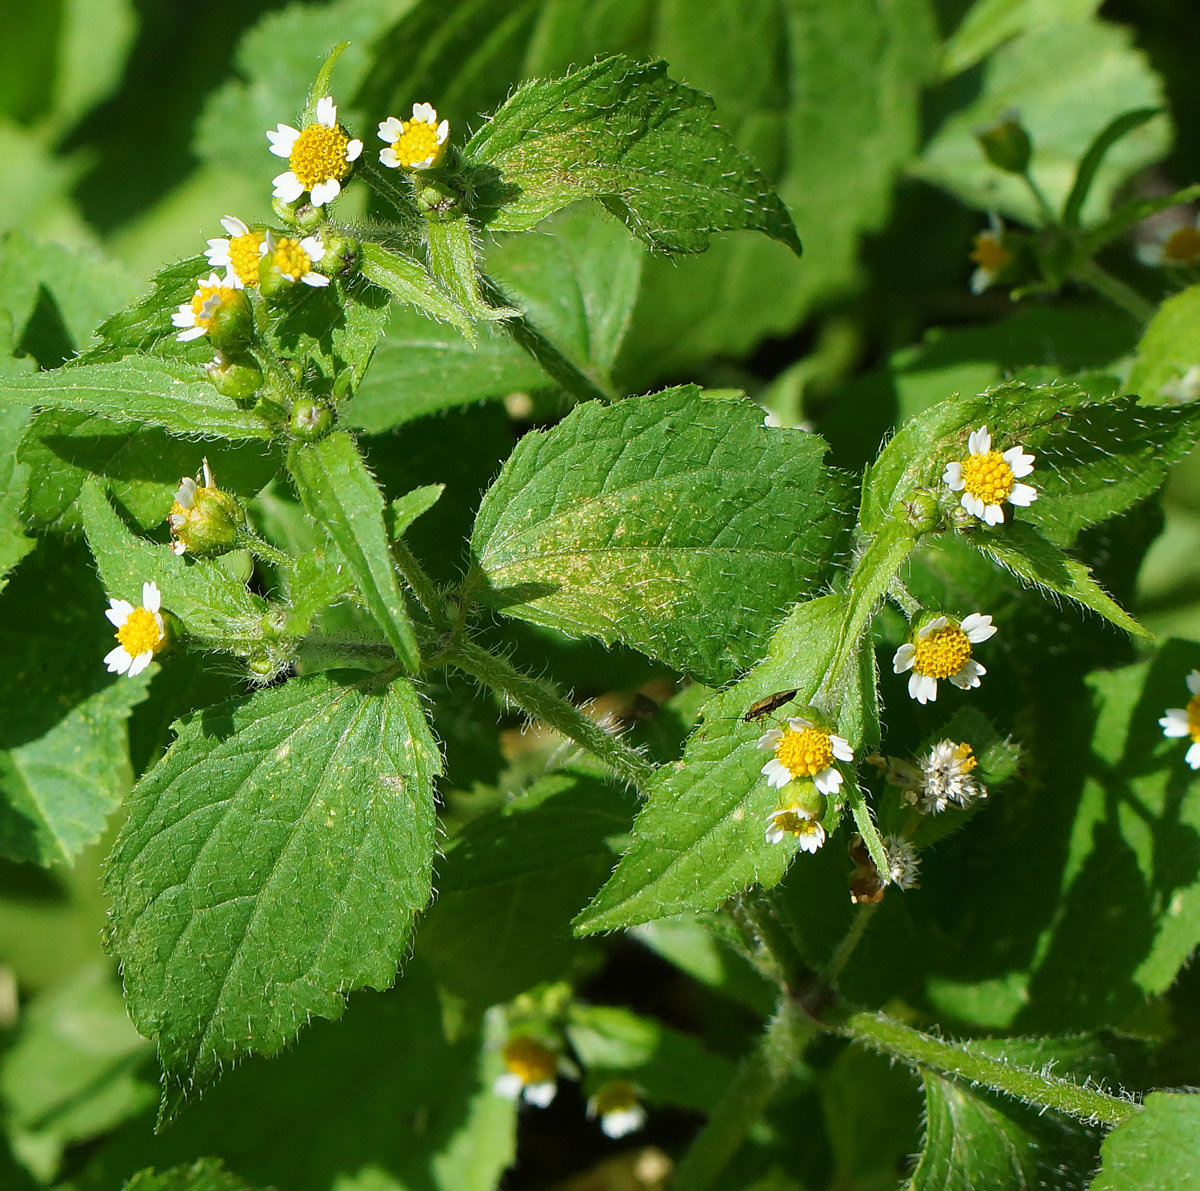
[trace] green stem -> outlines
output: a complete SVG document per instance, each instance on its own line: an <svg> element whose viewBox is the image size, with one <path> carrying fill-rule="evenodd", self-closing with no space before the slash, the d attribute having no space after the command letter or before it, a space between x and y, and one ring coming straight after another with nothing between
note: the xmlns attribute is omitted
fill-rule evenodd
<svg viewBox="0 0 1200 1191"><path fill-rule="evenodd" d="M1046 1106L1086 1121L1115 1126L1142 1110L1138 1104L1042 1071L1020 1066L972 1050L970 1042L954 1043L918 1031L877 1013L858 1011L850 1014L839 1025L842 1033L891 1057L899 1058L917 1068L923 1067L1004 1093L1029 1103Z"/></svg>
<svg viewBox="0 0 1200 1191"><path fill-rule="evenodd" d="M1058 219L1041 189L1037 184L1027 169L1022 175L1023 179L1034 198L1046 228L1054 228L1058 226Z"/></svg>
<svg viewBox="0 0 1200 1191"><path fill-rule="evenodd" d="M843 970L862 939L879 903L869 903L858 907L856 911L850 927L831 959L823 974L830 987L835 988Z"/></svg>
<svg viewBox="0 0 1200 1191"><path fill-rule="evenodd" d="M446 600L405 542L401 536L392 542L392 552L397 568L417 599L429 615L438 632L447 632L452 628L453 620L447 608Z"/></svg>
<svg viewBox="0 0 1200 1191"><path fill-rule="evenodd" d="M556 693L545 683L516 669L506 660L467 640L451 643L443 656L444 660L476 678L503 695L516 705L587 749L609 766L623 779L640 788L644 788L655 768L640 754L621 741Z"/></svg>
<svg viewBox="0 0 1200 1191"><path fill-rule="evenodd" d="M1155 307L1127 284L1109 273L1093 260L1087 259L1072 268L1072 276L1078 281L1090 287L1124 311L1140 325L1146 324L1154 315Z"/></svg>
<svg viewBox="0 0 1200 1191"><path fill-rule="evenodd" d="M609 404L616 395L600 387L573 363L541 332L521 313L503 321L501 327L522 349L526 351L553 380L578 401L598 400ZM511 308L497 284L485 274L480 273L479 279L481 295L492 307Z"/></svg>
<svg viewBox="0 0 1200 1191"><path fill-rule="evenodd" d="M284 569L290 571L294 563L291 556L269 544L248 526L244 526L238 534L237 545L247 550L256 557L263 561L271 563Z"/></svg>
<svg viewBox="0 0 1200 1191"><path fill-rule="evenodd" d="M707 1191L717 1182L774 1095L782 1085L818 1027L800 1013L786 998L767 1026L755 1050L744 1059L732 1081L680 1163L671 1185L671 1191Z"/></svg>
<svg viewBox="0 0 1200 1191"><path fill-rule="evenodd" d="M881 878L886 881L889 867L885 848L877 827L873 819L863 791L852 775L846 782L846 798L850 806L855 823L873 862Z"/></svg>

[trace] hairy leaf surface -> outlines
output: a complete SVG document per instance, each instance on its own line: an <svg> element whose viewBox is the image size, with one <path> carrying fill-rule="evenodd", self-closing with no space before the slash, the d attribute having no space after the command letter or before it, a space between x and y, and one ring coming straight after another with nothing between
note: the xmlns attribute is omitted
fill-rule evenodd
<svg viewBox="0 0 1200 1191"><path fill-rule="evenodd" d="M714 106L711 98L667 77L665 63L637 64L617 54L554 81L534 80L522 86L469 143L465 153L475 164L500 172L492 187L497 210L487 220L497 229L522 230L579 198L597 198L653 248L672 253L702 252L713 233L736 229L759 230L800 252L800 242L785 206L759 172L708 115Z"/></svg>
<svg viewBox="0 0 1200 1191"><path fill-rule="evenodd" d="M528 434L520 441L480 508L471 541L478 568L488 587L479 598L510 615L579 635L624 642L708 681L725 682L762 655L768 633L790 603L820 589L844 543L844 490L838 475L821 464L825 444L813 434L764 428L760 408L741 401L706 400L695 386L689 386L612 405L584 404L550 432Z"/></svg>
<svg viewBox="0 0 1200 1191"><path fill-rule="evenodd" d="M121 959L130 1014L142 1032L156 1039L165 1075L165 1114L215 1078L223 1065L245 1052L275 1054L313 1016L338 1017L347 991L359 987L385 988L394 978L416 913L428 901L434 841L432 785L441 763L413 688L402 680L382 689L312 675L185 718L168 753L136 786L129 800L129 817L108 863L107 886L113 899L112 946Z"/></svg>
<svg viewBox="0 0 1200 1191"><path fill-rule="evenodd" d="M1095 1191L1180 1191L1195 1184L1200 1165L1200 1097L1194 1093L1155 1092L1146 1097L1142 1111L1115 1128L1105 1139L1101 1149L1102 1167L1091 1187Z"/></svg>

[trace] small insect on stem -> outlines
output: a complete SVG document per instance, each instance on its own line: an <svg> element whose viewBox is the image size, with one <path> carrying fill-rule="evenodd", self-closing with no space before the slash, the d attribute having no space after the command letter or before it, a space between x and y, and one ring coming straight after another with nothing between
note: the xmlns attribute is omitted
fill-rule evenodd
<svg viewBox="0 0 1200 1191"><path fill-rule="evenodd" d="M798 693L798 689L790 689L768 695L752 704L742 718L744 722L752 722L760 719L793 700Z"/></svg>

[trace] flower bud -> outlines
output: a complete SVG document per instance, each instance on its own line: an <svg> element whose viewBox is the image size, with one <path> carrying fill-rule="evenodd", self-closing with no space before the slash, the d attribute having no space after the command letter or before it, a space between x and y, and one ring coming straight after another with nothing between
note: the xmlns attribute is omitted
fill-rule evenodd
<svg viewBox="0 0 1200 1191"><path fill-rule="evenodd" d="M306 197L290 202L275 197L272 202L272 207L277 216L286 223L308 233L315 231L326 222L326 214L322 208L314 206Z"/></svg>
<svg viewBox="0 0 1200 1191"><path fill-rule="evenodd" d="M255 359L246 353L238 353L231 355L218 351L213 361L206 368L210 380L219 393L239 402L252 400L263 382L263 375Z"/></svg>
<svg viewBox="0 0 1200 1191"><path fill-rule="evenodd" d="M907 499L898 503L894 511L895 518L908 526L917 533L925 533L935 531L941 523L941 514L936 497L928 490L916 490Z"/></svg>
<svg viewBox="0 0 1200 1191"><path fill-rule="evenodd" d="M253 336L253 313L244 290L231 290L212 315L207 330L210 340L219 351L232 351L235 355Z"/></svg>
<svg viewBox="0 0 1200 1191"><path fill-rule="evenodd" d="M1009 110L993 125L976 130L975 135L982 152L989 162L1001 170L1018 175L1024 174L1028 168L1032 150L1030 137L1022 125L1016 110Z"/></svg>
<svg viewBox="0 0 1200 1191"><path fill-rule="evenodd" d="M325 235L324 240L326 254L322 264L323 271L328 275L334 277L348 277L358 270L361 246L360 242L352 237L341 235Z"/></svg>
<svg viewBox="0 0 1200 1191"><path fill-rule="evenodd" d="M823 819L827 806L827 800L811 780L798 780L793 783L787 794L788 807L818 821Z"/></svg>
<svg viewBox="0 0 1200 1191"><path fill-rule="evenodd" d="M431 218L452 218L457 216L461 207L461 197L453 187L444 181L436 180L422 180L416 191L416 199L418 207Z"/></svg>
<svg viewBox="0 0 1200 1191"><path fill-rule="evenodd" d="M247 515L235 496L216 487L208 463L204 460L201 471L195 480L185 477L181 482L167 520L173 540L171 548L174 554L188 553L201 557L217 557L236 547Z"/></svg>
<svg viewBox="0 0 1200 1191"><path fill-rule="evenodd" d="M969 534L975 532L980 523L974 515L957 503L950 510L949 519L952 527L957 533Z"/></svg>
<svg viewBox="0 0 1200 1191"><path fill-rule="evenodd" d="M332 427L333 415L329 407L318 401L308 398L301 398L294 403L290 416L289 427L293 437L304 442L312 442L324 437Z"/></svg>

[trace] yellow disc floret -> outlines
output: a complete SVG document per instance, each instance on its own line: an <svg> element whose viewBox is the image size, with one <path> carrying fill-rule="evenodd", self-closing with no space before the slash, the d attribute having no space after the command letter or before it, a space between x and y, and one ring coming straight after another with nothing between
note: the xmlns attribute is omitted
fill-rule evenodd
<svg viewBox="0 0 1200 1191"><path fill-rule="evenodd" d="M1188 731L1193 742L1200 742L1200 695L1195 695L1190 700L1187 707Z"/></svg>
<svg viewBox="0 0 1200 1191"><path fill-rule="evenodd" d="M1163 254L1166 261L1173 264L1194 265L1200 257L1200 230L1194 227L1180 227L1168 237L1163 246Z"/></svg>
<svg viewBox="0 0 1200 1191"><path fill-rule="evenodd" d="M243 285L250 287L258 284L258 274L262 237L261 233L252 231L230 239L228 249L230 266Z"/></svg>
<svg viewBox="0 0 1200 1191"><path fill-rule="evenodd" d="M974 249L968 258L989 273L996 274L1002 272L1014 260L1010 250L1006 248L997 236L989 232L983 232L974 238Z"/></svg>
<svg viewBox="0 0 1200 1191"><path fill-rule="evenodd" d="M960 771L966 772L976 767L978 762L973 753L972 747L968 742L963 742L956 747L953 754L954 761Z"/></svg>
<svg viewBox="0 0 1200 1191"><path fill-rule="evenodd" d="M403 131L393 145L396 157L401 165L409 168L417 166L431 159L436 160L440 150L436 126L425 121L414 119L401 122Z"/></svg>
<svg viewBox="0 0 1200 1191"><path fill-rule="evenodd" d="M163 643L164 637L154 614L145 608L140 607L133 610L115 634L119 643L131 657L135 658L144 653L157 651Z"/></svg>
<svg viewBox="0 0 1200 1191"><path fill-rule="evenodd" d="M834 758L832 743L829 734L817 728L809 727L798 731L790 728L783 733L775 751L776 759L796 778L813 776L830 767Z"/></svg>
<svg viewBox="0 0 1200 1191"><path fill-rule="evenodd" d="M963 488L969 495L982 501L986 505L999 505L1008 498L1014 488L1015 480L1013 470L1000 452L989 451L981 454L972 454L961 463Z"/></svg>
<svg viewBox="0 0 1200 1191"><path fill-rule="evenodd" d="M503 1049L503 1060L508 1071L518 1076L525 1085L532 1085L555 1081L557 1074L557 1057L551 1049L531 1038L519 1037L508 1040Z"/></svg>
<svg viewBox="0 0 1200 1191"><path fill-rule="evenodd" d="M224 305L235 298L238 291L231 287L203 284L194 293L191 304L196 326L204 329L208 328Z"/></svg>
<svg viewBox="0 0 1200 1191"><path fill-rule="evenodd" d="M971 656L971 644L966 635L957 625L947 624L921 637L915 642L915 653L912 668L916 673L937 679L946 679L959 673L965 663Z"/></svg>
<svg viewBox="0 0 1200 1191"><path fill-rule="evenodd" d="M341 180L347 176L350 170L350 163L346 156L349 139L340 127L329 127L322 124L310 124L301 131L295 141L288 159L290 168L305 190L311 191L312 187L329 179Z"/></svg>
<svg viewBox="0 0 1200 1191"><path fill-rule="evenodd" d="M311 259L298 240L282 236L275 243L270 262L282 274L297 281L310 271L312 266Z"/></svg>
<svg viewBox="0 0 1200 1191"><path fill-rule="evenodd" d="M601 1116L614 1112L628 1111L638 1106L638 1098L636 1090L632 1084L625 1080L612 1080L602 1086L598 1091L592 1101L594 1113Z"/></svg>

